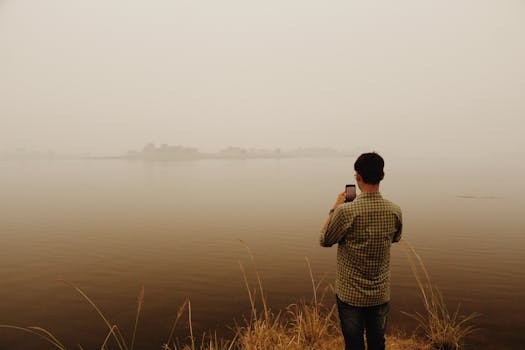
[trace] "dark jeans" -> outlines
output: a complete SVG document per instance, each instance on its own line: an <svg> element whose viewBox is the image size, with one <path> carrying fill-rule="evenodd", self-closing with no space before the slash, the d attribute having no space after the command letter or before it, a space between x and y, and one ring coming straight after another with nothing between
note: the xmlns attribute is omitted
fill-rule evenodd
<svg viewBox="0 0 525 350"><path fill-rule="evenodd" d="M336 295L337 306L343 335L345 342L345 350L364 350L365 348L363 335L366 330L366 335L368 350L385 350L385 334L387 322L387 317L389 310L389 302L380 305L368 307L356 307L348 304L340 300Z"/></svg>

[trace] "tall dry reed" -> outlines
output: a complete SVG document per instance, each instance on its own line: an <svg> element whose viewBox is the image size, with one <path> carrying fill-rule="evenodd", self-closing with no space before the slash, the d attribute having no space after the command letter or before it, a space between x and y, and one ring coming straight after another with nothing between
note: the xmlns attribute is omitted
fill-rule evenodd
<svg viewBox="0 0 525 350"><path fill-rule="evenodd" d="M460 316L459 312L460 308L459 304L454 312L450 313L447 307L442 294L438 288L432 283L430 276L420 256L409 242L405 241L402 243L409 261L409 264L416 279L423 302L425 313L416 312L415 314L403 312L406 315L416 320L431 344L432 348L439 350L458 350L464 348L465 337L478 329L471 322L482 315L478 313L472 313L466 316Z"/></svg>

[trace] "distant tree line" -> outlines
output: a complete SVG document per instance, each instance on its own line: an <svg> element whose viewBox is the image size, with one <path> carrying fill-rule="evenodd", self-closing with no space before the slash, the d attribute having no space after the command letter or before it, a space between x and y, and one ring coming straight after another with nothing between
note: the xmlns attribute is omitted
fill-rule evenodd
<svg viewBox="0 0 525 350"><path fill-rule="evenodd" d="M124 156L125 158L155 160L182 159L239 158L239 159L252 158L279 158L302 157L328 157L353 155L353 152L343 152L327 147L317 147L299 148L288 151L284 151L280 148L267 149L261 148L247 148L232 146L227 147L214 153L204 153L193 147L187 147L179 145L174 146L166 144L162 144L158 146L149 141L141 150L129 150Z"/></svg>

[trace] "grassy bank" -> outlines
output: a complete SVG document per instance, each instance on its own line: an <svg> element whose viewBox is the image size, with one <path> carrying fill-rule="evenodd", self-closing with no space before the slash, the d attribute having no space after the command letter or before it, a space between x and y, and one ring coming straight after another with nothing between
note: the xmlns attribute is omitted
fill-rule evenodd
<svg viewBox="0 0 525 350"><path fill-rule="evenodd" d="M306 260L312 283L312 300L289 305L285 310L274 311L268 304L262 282L253 256L247 247L252 261L257 283L254 287L249 284L244 265L240 265L251 308L251 313L242 324L233 326L234 334L231 339L220 339L215 336L194 333L192 323L191 300L186 300L180 307L164 344L152 344L150 349L175 350L321 350L344 349L344 344L340 329L336 306L327 307L323 302L325 296L333 291L326 287L320 294L320 283L315 282L308 259ZM459 317L459 308L452 314L448 312L442 294L432 285L428 273L419 256L410 245L404 244L406 251L420 290L425 310L423 314L406 314L419 322L422 337L408 336L401 334L387 334L386 341L387 349L398 350L459 350L464 348L464 337L474 331L471 321L479 315L474 314L464 317ZM79 293L93 308L107 327L107 334L101 342L100 350L135 350L135 336L139 328L140 318L144 297L144 287L139 294L134 327L132 335L128 340L122 335L118 326L109 322L107 318L94 302L78 286L66 281L62 281ZM64 350L68 348L49 331L40 327L22 327L11 325L0 325L0 328L8 328L30 333L53 345L56 349ZM188 317L188 336L182 341L174 338L180 319ZM80 344L79 349L84 350Z"/></svg>

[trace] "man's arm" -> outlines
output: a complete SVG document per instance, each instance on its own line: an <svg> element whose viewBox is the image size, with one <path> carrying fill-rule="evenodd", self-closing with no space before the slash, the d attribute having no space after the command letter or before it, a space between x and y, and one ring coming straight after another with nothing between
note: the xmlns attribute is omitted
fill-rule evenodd
<svg viewBox="0 0 525 350"><path fill-rule="evenodd" d="M334 244L340 241L344 236L349 226L349 224L341 210L340 205L344 203L347 194L343 193L339 194L335 204L332 211L331 209L326 221L321 230L319 241L321 246L326 247L330 247Z"/></svg>
<svg viewBox="0 0 525 350"><path fill-rule="evenodd" d="M401 238L402 234L402 228L403 226L401 209L399 211L396 216L397 216L396 228L397 230L394 235L392 241L394 243L399 242Z"/></svg>

